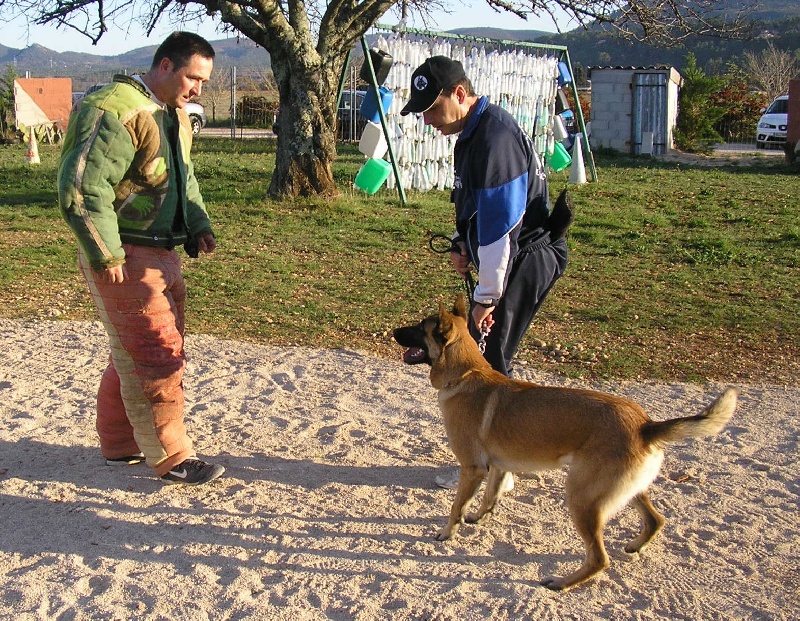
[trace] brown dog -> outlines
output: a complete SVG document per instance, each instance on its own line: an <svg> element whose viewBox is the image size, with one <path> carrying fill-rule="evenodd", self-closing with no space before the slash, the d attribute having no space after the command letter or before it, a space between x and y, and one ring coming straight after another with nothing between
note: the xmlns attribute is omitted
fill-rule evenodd
<svg viewBox="0 0 800 621"><path fill-rule="evenodd" d="M737 403L737 390L728 389L700 415L659 422L652 421L637 403L617 396L586 390L541 386L508 378L490 368L467 329L467 307L462 295L450 313L444 309L415 326L396 329L392 334L399 345L410 348L403 357L407 364L429 363L431 385L439 391L439 400L450 445L461 467L458 487L447 524L436 537L444 541L455 535L462 522L480 523L490 516L499 498L500 483L507 472L526 472L570 466L566 484L566 500L574 524L586 545L585 563L576 572L560 577L548 577L541 583L552 590L563 590L584 582L608 567L609 563L602 536L605 523L631 500L644 522L640 534L624 547L629 554L641 551L663 527L665 519L652 505L645 491L660 471L665 443L718 433L732 416ZM467 515L466 508L488 471L487 489L477 513Z"/></svg>

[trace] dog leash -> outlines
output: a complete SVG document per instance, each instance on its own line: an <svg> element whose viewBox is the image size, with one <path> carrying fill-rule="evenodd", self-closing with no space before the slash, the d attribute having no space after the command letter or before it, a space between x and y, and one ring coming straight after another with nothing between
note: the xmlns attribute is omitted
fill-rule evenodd
<svg viewBox="0 0 800 621"><path fill-rule="evenodd" d="M453 252L461 253L461 249L453 239L443 234L435 233L429 238L429 246L432 251L438 254L447 254ZM473 300L475 287L474 280L471 272L468 272L463 278L468 300Z"/></svg>
<svg viewBox="0 0 800 621"><path fill-rule="evenodd" d="M432 235L429 241L429 246L432 251L438 254L444 254L452 252L461 252L460 247L449 237L445 235L436 233ZM463 280L468 297L470 301L474 299L475 283L471 272L468 272L464 275ZM486 349L486 338L489 334L489 330L484 320L480 328L480 335L477 342L480 353L483 355Z"/></svg>

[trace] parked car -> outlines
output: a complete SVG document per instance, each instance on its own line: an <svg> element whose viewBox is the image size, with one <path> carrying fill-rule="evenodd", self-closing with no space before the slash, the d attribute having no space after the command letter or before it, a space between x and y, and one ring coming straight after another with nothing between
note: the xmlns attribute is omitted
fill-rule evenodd
<svg viewBox="0 0 800 621"><path fill-rule="evenodd" d="M198 135L200 131L207 123L207 119L204 108L202 105L196 102L188 102L184 108L190 118L193 135Z"/></svg>
<svg viewBox="0 0 800 621"><path fill-rule="evenodd" d="M756 148L764 148L768 145L782 146L786 142L788 119L788 95L783 95L778 97L763 111L763 115L758 122L756 132Z"/></svg>
<svg viewBox="0 0 800 621"><path fill-rule="evenodd" d="M99 83L91 86L87 88L83 95L84 97L100 89L108 84L109 83Z"/></svg>
<svg viewBox="0 0 800 621"><path fill-rule="evenodd" d="M207 119L203 105L196 102L191 102L186 105L184 109L190 117L191 125L193 134L197 135L200 131L207 124ZM81 93L73 93L73 103L72 110L73 112L77 110L82 99L94 92L107 85L109 83L98 83L87 88L85 92Z"/></svg>
<svg viewBox="0 0 800 621"><path fill-rule="evenodd" d="M104 86L109 83L99 83L93 85L89 87L83 92L76 92L72 94L72 106L71 111L73 112L77 111L81 100L86 96L98 90Z"/></svg>
<svg viewBox="0 0 800 621"><path fill-rule="evenodd" d="M366 91L360 90L344 90L342 94L337 112L338 125L337 136L339 140L359 140L362 132L368 120L359 114L359 113ZM279 109L275 114L275 120L272 127L272 131L277 135L279 131Z"/></svg>
<svg viewBox="0 0 800 621"><path fill-rule="evenodd" d="M368 120L359 113L367 91L359 90L344 90L342 94L337 112L338 125L337 135L339 140L359 140L362 132Z"/></svg>

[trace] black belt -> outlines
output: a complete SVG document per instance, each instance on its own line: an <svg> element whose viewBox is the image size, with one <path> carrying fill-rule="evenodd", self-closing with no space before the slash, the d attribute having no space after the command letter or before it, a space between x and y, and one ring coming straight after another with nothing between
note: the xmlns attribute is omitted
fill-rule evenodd
<svg viewBox="0 0 800 621"><path fill-rule="evenodd" d="M188 240L188 236L185 232L176 234L171 232L153 232L125 231L120 231L120 238L122 243L152 247L157 247L169 249L173 249L177 246L185 244Z"/></svg>

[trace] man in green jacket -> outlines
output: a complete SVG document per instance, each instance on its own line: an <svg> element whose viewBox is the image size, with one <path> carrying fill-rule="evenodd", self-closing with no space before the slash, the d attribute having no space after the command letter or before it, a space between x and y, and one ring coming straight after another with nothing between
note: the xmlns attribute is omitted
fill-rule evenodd
<svg viewBox="0 0 800 621"><path fill-rule="evenodd" d="M102 377L97 400L97 427L103 456L109 465L146 462L164 482L197 485L218 478L225 468L198 459L184 425L182 378L186 363L184 343L186 289L176 248L183 245L190 257L215 251L216 242L190 159L192 132L184 106L199 94L211 75L215 54L211 44L196 34L176 31L157 48L150 70L140 76L115 76L113 82L85 98L70 119L61 154L58 178L59 200L62 213L77 238L79 264L110 340L111 359Z"/></svg>

